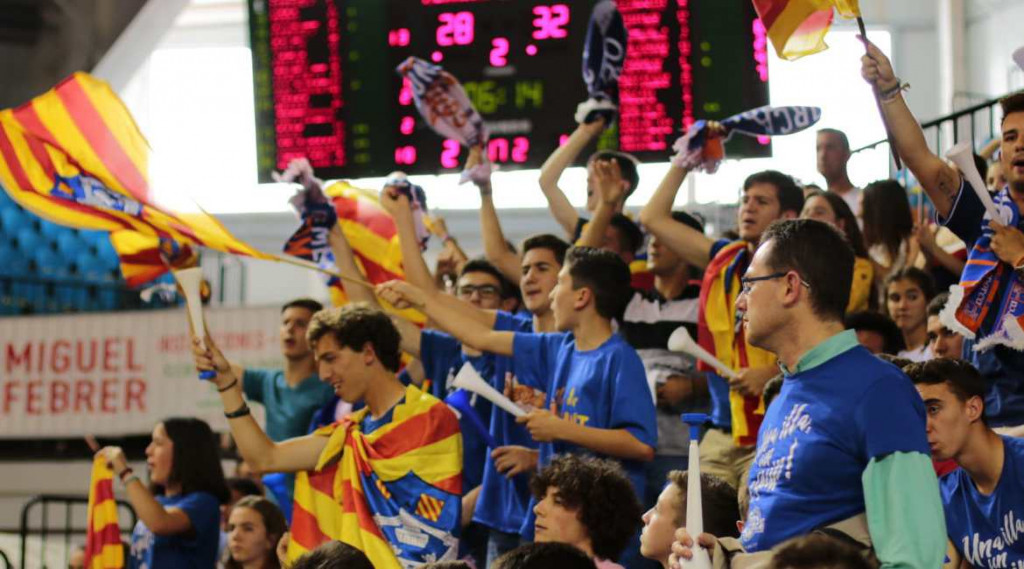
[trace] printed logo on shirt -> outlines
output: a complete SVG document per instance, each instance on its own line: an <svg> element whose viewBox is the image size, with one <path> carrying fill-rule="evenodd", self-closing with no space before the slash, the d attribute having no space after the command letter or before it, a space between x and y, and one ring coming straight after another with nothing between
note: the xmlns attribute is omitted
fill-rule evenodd
<svg viewBox="0 0 1024 569"><path fill-rule="evenodd" d="M506 372L504 394L516 404L528 412L537 408L543 408L547 396L546 392L531 387L520 383L512 372Z"/></svg>
<svg viewBox="0 0 1024 569"><path fill-rule="evenodd" d="M1012 509L1003 517L999 535L983 539L978 531L961 538L960 548L967 562L972 566L978 569L1024 569L1024 560L1008 560L1008 549L1019 540L1024 537L1024 520L1019 519Z"/></svg>
<svg viewBox="0 0 1024 569"><path fill-rule="evenodd" d="M579 401L576 395L576 388L572 387L569 392L568 397L563 399L564 393L564 388L559 388L556 392L554 400L555 404L556 414L562 418L584 427L590 419L589 415L569 412L566 408L575 408Z"/></svg>

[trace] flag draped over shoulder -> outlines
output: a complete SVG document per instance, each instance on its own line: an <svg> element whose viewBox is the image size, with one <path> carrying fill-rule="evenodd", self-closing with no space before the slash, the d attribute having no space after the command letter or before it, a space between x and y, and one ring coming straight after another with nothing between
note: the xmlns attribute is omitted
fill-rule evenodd
<svg viewBox="0 0 1024 569"><path fill-rule="evenodd" d="M293 560L328 540L339 540L362 550L376 568L401 568L422 563L456 559L461 508L462 444L457 417L443 402L410 385L402 402L393 409L392 420L367 435L359 427L369 411L364 408L339 423L318 430L314 434L330 437L315 470L297 475L288 558Z"/></svg>
<svg viewBox="0 0 1024 569"><path fill-rule="evenodd" d="M206 214L179 215L152 204L148 173L149 147L131 115L107 84L85 73L76 73L45 93L17 108L0 111L0 182L14 200L26 209L54 223L75 228L116 232L133 232L186 245L207 247L228 253L270 259L237 239L212 217Z"/></svg>
<svg viewBox="0 0 1024 569"><path fill-rule="evenodd" d="M833 9L837 9L843 18L855 18L860 16L859 0L753 0L753 4L779 57L789 61L827 49L824 38L833 20Z"/></svg>
<svg viewBox="0 0 1024 569"><path fill-rule="evenodd" d="M113 473L105 458L97 456L94 461L91 477L87 512L86 561L85 566L89 569L119 569L125 567L124 551L121 542L116 503L113 490Z"/></svg>

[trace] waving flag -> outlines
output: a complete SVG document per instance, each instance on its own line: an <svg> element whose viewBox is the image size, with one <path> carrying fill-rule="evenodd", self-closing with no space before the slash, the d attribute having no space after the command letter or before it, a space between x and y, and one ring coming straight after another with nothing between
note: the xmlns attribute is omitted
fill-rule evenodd
<svg viewBox="0 0 1024 569"><path fill-rule="evenodd" d="M125 567L124 551L121 542L116 503L113 490L113 472L104 457L97 456L94 460L91 478L87 512L86 559L85 566L89 569L119 569Z"/></svg>
<svg viewBox="0 0 1024 569"><path fill-rule="evenodd" d="M412 90L413 99L418 110L430 127L443 137L457 140L466 147L480 146L488 141L488 132L479 113L472 104L464 89L457 79L441 67L415 57L409 57L395 70L401 75L406 78Z"/></svg>
<svg viewBox="0 0 1024 569"><path fill-rule="evenodd" d="M457 556L461 509L462 443L457 419L444 403L410 385L403 401L393 409L392 421L365 435L360 426L369 409L364 408L341 422L318 430L314 434L331 437L314 471L297 476L288 558L293 560L328 540L340 540L364 552L376 569L404 568L435 561L454 560Z"/></svg>
<svg viewBox="0 0 1024 569"><path fill-rule="evenodd" d="M833 9L837 9L843 18L860 18L859 0L753 0L753 4L779 57L789 61L827 49L824 38L833 20Z"/></svg>
<svg viewBox="0 0 1024 569"><path fill-rule="evenodd" d="M129 231L172 241L185 245L202 246L234 254L270 259L234 237L212 217L206 214L182 216L160 208L152 203L148 178L148 146L132 117L107 84L84 73L76 73L49 91L18 108L0 111L0 183L17 203L43 218L70 227L112 232Z"/></svg>
<svg viewBox="0 0 1024 569"><path fill-rule="evenodd" d="M628 36L622 15L618 10L615 2L611 0L602 0L593 7L585 40L582 63L583 80L587 87L589 99L578 107L576 119L579 123L590 123L602 115L609 124L614 117L619 103L619 78L625 62Z"/></svg>
<svg viewBox="0 0 1024 569"><path fill-rule="evenodd" d="M169 239L148 235L133 231L117 231L110 234L110 242L119 256L121 270L127 285L132 288L154 280L171 270L198 266L199 260L197 252L190 246L181 244Z"/></svg>

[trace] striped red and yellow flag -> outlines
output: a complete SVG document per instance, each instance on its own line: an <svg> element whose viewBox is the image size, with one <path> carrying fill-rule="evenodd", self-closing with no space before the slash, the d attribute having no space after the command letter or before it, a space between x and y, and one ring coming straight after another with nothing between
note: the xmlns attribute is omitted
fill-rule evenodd
<svg viewBox="0 0 1024 569"><path fill-rule="evenodd" d="M753 4L779 57L789 61L827 49L824 38L832 22L834 8L845 18L855 18L860 16L859 0L753 0Z"/></svg>
<svg viewBox="0 0 1024 569"><path fill-rule="evenodd" d="M170 240L133 231L119 231L111 233L110 241L119 257L121 270L127 285L131 287L136 287L159 278L170 269L180 269L198 266L199 260L197 252L188 245L182 245Z"/></svg>
<svg viewBox="0 0 1024 569"><path fill-rule="evenodd" d="M121 542L116 503L113 490L113 472L103 457L97 456L94 461L91 478L87 514L86 561L85 566L90 569L120 569L125 567L124 551Z"/></svg>
<svg viewBox="0 0 1024 569"><path fill-rule="evenodd" d="M454 559L457 553L461 498L462 444L457 418L445 404L414 386L408 386L403 401L394 408L392 421L367 435L362 433L359 426L368 411L364 408L342 422L316 431L317 435L328 436L329 440L314 471L297 475L288 558L293 560L328 540L340 540L363 551L376 568L397 569L430 561Z"/></svg>
<svg viewBox="0 0 1024 569"><path fill-rule="evenodd" d="M76 73L42 95L17 108L0 111L0 182L12 198L24 208L52 222L75 228L116 232L128 231L189 245L207 247L228 253L271 259L237 239L212 217L204 213L185 216L160 208L152 203L148 172L149 147L127 109L107 84L85 73Z"/></svg>

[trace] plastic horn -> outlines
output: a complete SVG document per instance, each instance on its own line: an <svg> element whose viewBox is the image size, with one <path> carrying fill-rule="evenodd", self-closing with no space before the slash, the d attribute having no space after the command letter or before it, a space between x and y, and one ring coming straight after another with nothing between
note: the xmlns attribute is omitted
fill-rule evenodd
<svg viewBox="0 0 1024 569"><path fill-rule="evenodd" d="M486 382L473 367L470 363L465 363L458 373L452 381L451 385L478 394L512 415L516 417L526 416L526 412Z"/></svg>
<svg viewBox="0 0 1024 569"><path fill-rule="evenodd" d="M1014 51L1013 55L1013 59L1020 69L1024 71L1024 46L1023 46Z"/></svg>
<svg viewBox="0 0 1024 569"><path fill-rule="evenodd" d="M699 413L681 414L682 421L688 425L690 433L687 484L686 511L686 529L696 544L697 538L703 531L702 496L700 483L701 477L699 450L700 427L708 421L708 415ZM707 550L696 545L693 549L693 557L688 560L682 559L682 566L688 569L712 569L711 561Z"/></svg>
<svg viewBox="0 0 1024 569"><path fill-rule="evenodd" d="M181 287L186 301L186 305L190 319L193 333L202 342L205 335L205 323L203 314L200 289L202 278L202 273L199 267L190 268L173 271L174 276ZM216 377L216 372L212 370L199 371L199 378L203 380L210 380Z"/></svg>
<svg viewBox="0 0 1024 569"><path fill-rule="evenodd" d="M974 163L972 146L970 142L964 141L955 145L946 153L946 157L955 164L974 190L989 216L990 220L1004 223L997 208L988 192L987 187L981 175L978 171Z"/></svg>
<svg viewBox="0 0 1024 569"><path fill-rule="evenodd" d="M702 361L716 369L722 376L732 379L736 379L738 375L726 365L697 344L692 338L685 327L679 327L671 335L668 342L668 349L672 351L686 353Z"/></svg>

